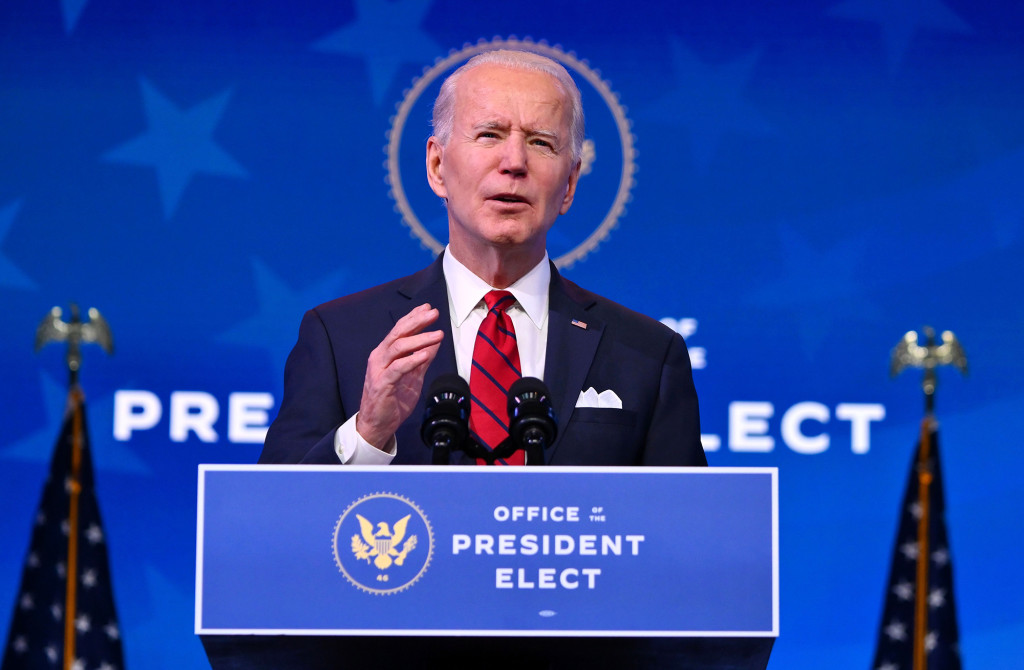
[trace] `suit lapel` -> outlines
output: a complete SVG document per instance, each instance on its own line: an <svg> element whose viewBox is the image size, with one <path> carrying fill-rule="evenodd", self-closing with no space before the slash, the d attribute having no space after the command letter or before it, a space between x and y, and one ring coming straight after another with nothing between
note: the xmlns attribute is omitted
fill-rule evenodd
<svg viewBox="0 0 1024 670"><path fill-rule="evenodd" d="M423 270L411 276L398 290L400 304L390 310L393 323L420 304L428 303L439 311L439 316L433 327L443 330L445 334L437 355L425 374L422 393L416 408L401 428L400 449L426 449L419 438L420 427L425 408L426 396L436 378L447 373L456 374L457 370L447 288L443 273L442 260L440 254L436 261ZM470 465L475 463L460 452L452 455L452 463ZM429 455L424 455L422 459L414 459L413 462L430 463Z"/></svg>
<svg viewBox="0 0 1024 670"><path fill-rule="evenodd" d="M549 462L558 447L594 359L605 326L588 313L595 301L572 284L563 280L552 264L547 343L544 378L550 392L559 428L559 437L547 451L545 459Z"/></svg>
<svg viewBox="0 0 1024 670"><path fill-rule="evenodd" d="M439 311L439 316L433 327L444 331L445 335L435 359L428 369L424 381L425 392L437 377L446 373L457 373L454 344L451 329L451 321L446 284L443 272L441 253L432 265L409 277L408 281L399 288L398 293L408 299L403 311L392 309L391 314L394 323L413 308L424 303L428 303Z"/></svg>

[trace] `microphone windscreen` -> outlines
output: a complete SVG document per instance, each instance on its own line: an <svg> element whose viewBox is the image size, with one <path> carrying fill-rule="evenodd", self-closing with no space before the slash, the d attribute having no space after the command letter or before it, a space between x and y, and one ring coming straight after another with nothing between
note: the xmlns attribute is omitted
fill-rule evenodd
<svg viewBox="0 0 1024 670"><path fill-rule="evenodd" d="M533 400L538 400L550 405L549 392L545 384L540 379L532 377L522 377L514 382L509 389L508 398L508 406L507 411L510 416L514 413L514 409L526 398Z"/></svg>
<svg viewBox="0 0 1024 670"><path fill-rule="evenodd" d="M447 373L437 377L431 384L428 391L428 397L431 397L448 393L452 393L468 397L470 392L468 383L460 375L453 373Z"/></svg>

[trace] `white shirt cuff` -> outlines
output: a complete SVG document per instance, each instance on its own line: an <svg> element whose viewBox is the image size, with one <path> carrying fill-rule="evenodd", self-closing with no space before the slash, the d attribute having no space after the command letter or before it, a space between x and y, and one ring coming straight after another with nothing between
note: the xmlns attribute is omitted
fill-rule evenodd
<svg viewBox="0 0 1024 670"><path fill-rule="evenodd" d="M360 436L356 429L356 413L337 429L334 440L335 451L342 464L349 465L390 465L397 452L397 440L393 441L390 452L383 451L375 447Z"/></svg>

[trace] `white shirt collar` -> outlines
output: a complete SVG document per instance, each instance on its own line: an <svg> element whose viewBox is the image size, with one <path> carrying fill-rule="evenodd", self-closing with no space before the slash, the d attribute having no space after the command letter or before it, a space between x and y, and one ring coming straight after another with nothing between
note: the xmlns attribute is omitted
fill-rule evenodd
<svg viewBox="0 0 1024 670"><path fill-rule="evenodd" d="M444 273L453 311L452 316L456 325L461 325L475 308L481 303L485 294L495 289L473 273L450 253L447 247L442 260ZM512 293L519 305L537 328L542 330L548 316L550 273L549 259L546 251L541 261L525 275L506 289Z"/></svg>

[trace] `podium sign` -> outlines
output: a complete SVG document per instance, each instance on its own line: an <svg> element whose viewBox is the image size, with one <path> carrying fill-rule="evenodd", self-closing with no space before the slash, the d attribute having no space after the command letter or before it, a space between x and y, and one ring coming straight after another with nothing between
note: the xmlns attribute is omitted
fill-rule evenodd
<svg viewBox="0 0 1024 670"><path fill-rule="evenodd" d="M204 635L326 635L475 636L776 637L779 629L777 469L773 468L587 468L248 466L203 465L199 472L195 632Z"/></svg>

